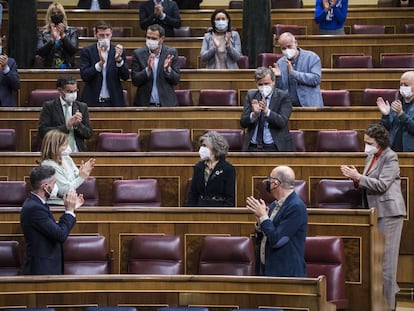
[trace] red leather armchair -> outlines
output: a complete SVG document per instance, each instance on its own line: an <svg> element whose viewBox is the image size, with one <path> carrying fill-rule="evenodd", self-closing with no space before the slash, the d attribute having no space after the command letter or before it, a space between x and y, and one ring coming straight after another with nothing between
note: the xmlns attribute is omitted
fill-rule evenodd
<svg viewBox="0 0 414 311"><path fill-rule="evenodd" d="M380 66L383 68L414 68L414 54L402 54L398 55L381 55Z"/></svg>
<svg viewBox="0 0 414 311"><path fill-rule="evenodd" d="M373 68L373 63L372 56L370 55L341 55L337 57L337 61L336 62L335 67L340 68Z"/></svg>
<svg viewBox="0 0 414 311"><path fill-rule="evenodd" d="M322 152L359 152L361 148L359 143L358 132L355 130L320 130L317 134L316 142L315 151Z"/></svg>
<svg viewBox="0 0 414 311"><path fill-rule="evenodd" d="M26 199L28 194L27 186L25 181L0 181L0 206L5 207L21 207Z"/></svg>
<svg viewBox="0 0 414 311"><path fill-rule="evenodd" d="M291 130L289 131L292 138L297 152L305 152L306 150L304 132L303 130Z"/></svg>
<svg viewBox="0 0 414 311"><path fill-rule="evenodd" d="M56 89L35 89L30 92L29 102L29 106L34 107L42 107L44 102L59 97L59 91Z"/></svg>
<svg viewBox="0 0 414 311"><path fill-rule="evenodd" d="M191 92L189 89L176 89L175 92L176 98L177 96L178 106L193 106L193 102Z"/></svg>
<svg viewBox="0 0 414 311"><path fill-rule="evenodd" d="M113 182L112 193L112 206L148 206L157 207L161 206L161 196L157 179L133 179L131 180L116 180Z"/></svg>
<svg viewBox="0 0 414 311"><path fill-rule="evenodd" d="M270 53L259 53L257 56L257 67L266 67L273 66L273 64L277 62L283 55L282 54Z"/></svg>
<svg viewBox="0 0 414 311"><path fill-rule="evenodd" d="M199 97L199 106L238 106L237 98L237 94L236 90L214 89L201 89Z"/></svg>
<svg viewBox="0 0 414 311"><path fill-rule="evenodd" d="M105 132L101 132L98 137L96 151L103 152L135 152L140 151L139 139L139 135L136 133L119 133Z"/></svg>
<svg viewBox="0 0 414 311"><path fill-rule="evenodd" d="M19 275L21 272L21 264L19 247L19 243L16 241L0 241L0 276L10 276Z"/></svg>
<svg viewBox="0 0 414 311"><path fill-rule="evenodd" d="M381 89L365 88L363 94L362 106L376 106L376 101L378 97L382 97L384 100L388 100L390 104L393 101L397 100L399 97L399 90L397 89Z"/></svg>
<svg viewBox="0 0 414 311"><path fill-rule="evenodd" d="M351 208L362 208L362 197L361 193L355 188L352 180L344 179L321 179L317 185L316 196L316 208L342 208L346 209Z"/></svg>
<svg viewBox="0 0 414 311"><path fill-rule="evenodd" d="M98 188L95 177L89 176L84 182L83 184L79 186L76 190L78 194L83 194L84 199L84 203L83 206L98 206L99 204L99 199Z"/></svg>
<svg viewBox="0 0 414 311"><path fill-rule="evenodd" d="M242 151L242 149L244 138L244 130L240 129L211 129L207 131L215 131L222 135L225 138L229 145L229 151Z"/></svg>
<svg viewBox="0 0 414 311"><path fill-rule="evenodd" d="M149 146L148 151L167 152L193 151L192 143L189 129L157 129L155 130L151 130L149 138Z"/></svg>
<svg viewBox="0 0 414 311"><path fill-rule="evenodd" d="M350 98L350 93L347 89L344 89L340 90L321 90L324 106L349 106L351 105Z"/></svg>

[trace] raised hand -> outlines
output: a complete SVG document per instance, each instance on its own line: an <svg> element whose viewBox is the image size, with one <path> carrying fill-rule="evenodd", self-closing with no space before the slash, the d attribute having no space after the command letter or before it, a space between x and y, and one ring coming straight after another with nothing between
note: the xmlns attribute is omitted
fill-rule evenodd
<svg viewBox="0 0 414 311"><path fill-rule="evenodd" d="M165 60L164 63L164 70L169 70L169 69L171 65L171 63L174 57L174 55L168 55Z"/></svg>
<svg viewBox="0 0 414 311"><path fill-rule="evenodd" d="M382 97L378 97L376 101L377 106L382 114L385 115L389 115L390 111L390 105L388 101L389 100L384 100Z"/></svg>

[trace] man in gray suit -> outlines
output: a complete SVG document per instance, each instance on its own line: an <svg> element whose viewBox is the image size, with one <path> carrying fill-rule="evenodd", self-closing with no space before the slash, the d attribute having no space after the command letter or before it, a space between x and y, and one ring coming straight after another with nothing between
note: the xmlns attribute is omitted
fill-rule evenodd
<svg viewBox="0 0 414 311"><path fill-rule="evenodd" d="M131 78L134 85L138 87L135 97L134 106L177 106L177 99L174 90L174 86L178 84L180 80L180 68L176 49L163 45L165 34L163 27L157 24L148 27L146 34L146 45L145 47L134 50L132 60Z"/></svg>
<svg viewBox="0 0 414 311"><path fill-rule="evenodd" d="M292 105L290 97L287 91L280 90L275 87L275 75L271 68L260 67L255 70L255 78L258 88L257 90L251 90L248 92L243 112L240 119L240 126L247 129L243 146L243 151L261 151L265 152L272 151L280 151L284 152L295 151L293 141L289 132L288 121L292 111Z"/></svg>
<svg viewBox="0 0 414 311"><path fill-rule="evenodd" d="M299 48L296 40L293 34L286 32L280 35L278 39L278 43L282 52L283 57L278 60L273 69L277 78L277 87L284 90L288 90L291 97L293 106L306 107L323 107L323 101L320 89L321 77L321 62L319 56L313 52Z"/></svg>

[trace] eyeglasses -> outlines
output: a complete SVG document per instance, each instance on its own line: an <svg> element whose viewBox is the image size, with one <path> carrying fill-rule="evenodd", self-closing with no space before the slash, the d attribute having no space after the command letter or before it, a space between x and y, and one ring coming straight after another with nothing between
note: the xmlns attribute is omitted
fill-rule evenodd
<svg viewBox="0 0 414 311"><path fill-rule="evenodd" d="M277 178L270 176L269 175L267 179L270 181L274 180L279 182L280 185L281 181Z"/></svg>

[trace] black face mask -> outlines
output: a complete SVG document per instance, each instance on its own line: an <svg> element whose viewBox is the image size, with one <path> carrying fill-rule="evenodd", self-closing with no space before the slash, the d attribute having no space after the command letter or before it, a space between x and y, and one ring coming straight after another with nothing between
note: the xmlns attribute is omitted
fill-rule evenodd
<svg viewBox="0 0 414 311"><path fill-rule="evenodd" d="M63 22L63 14L53 14L55 15L51 15L51 21L55 24L57 25L58 24Z"/></svg>

